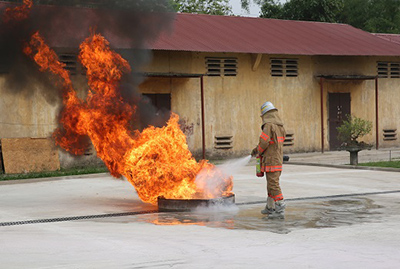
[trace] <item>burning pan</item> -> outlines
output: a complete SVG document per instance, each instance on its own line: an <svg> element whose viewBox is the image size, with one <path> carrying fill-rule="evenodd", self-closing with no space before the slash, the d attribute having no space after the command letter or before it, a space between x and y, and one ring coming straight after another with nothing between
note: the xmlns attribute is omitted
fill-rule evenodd
<svg viewBox="0 0 400 269"><path fill-rule="evenodd" d="M158 208L160 212L185 212L193 210L199 207L206 207L220 205L231 205L235 203L235 194L230 194L232 195L211 199L167 199L162 197L158 197Z"/></svg>

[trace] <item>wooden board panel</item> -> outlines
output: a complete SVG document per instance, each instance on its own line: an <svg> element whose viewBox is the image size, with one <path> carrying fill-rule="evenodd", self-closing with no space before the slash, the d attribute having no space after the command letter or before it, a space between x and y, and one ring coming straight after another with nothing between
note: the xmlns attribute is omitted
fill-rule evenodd
<svg viewBox="0 0 400 269"><path fill-rule="evenodd" d="M54 171L60 169L60 164L58 152L53 140L49 138L3 138L1 140L3 159L5 174L36 172L47 171Z"/></svg>

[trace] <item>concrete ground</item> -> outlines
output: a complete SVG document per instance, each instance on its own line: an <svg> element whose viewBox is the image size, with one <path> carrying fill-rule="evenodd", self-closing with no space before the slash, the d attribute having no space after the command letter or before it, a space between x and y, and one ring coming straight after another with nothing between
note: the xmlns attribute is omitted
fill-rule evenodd
<svg viewBox="0 0 400 269"><path fill-rule="evenodd" d="M233 171L236 206L201 209L188 213L159 213L156 206L141 203L133 188L127 181L114 179L106 174L48 179L0 182L0 268L271 268L400 268L400 259L398 253L400 246L400 173L396 171L365 170L325 166L342 163L347 155L344 151L323 153L291 154L291 159L284 167L281 184L288 205L285 220L269 220L259 213L265 202L265 179L255 177L254 165L239 166ZM381 151L366 151L373 160L387 157Z"/></svg>

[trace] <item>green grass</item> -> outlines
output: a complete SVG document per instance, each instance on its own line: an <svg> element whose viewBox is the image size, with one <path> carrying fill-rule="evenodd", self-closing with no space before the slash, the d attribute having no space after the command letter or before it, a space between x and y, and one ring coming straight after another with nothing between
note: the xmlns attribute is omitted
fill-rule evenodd
<svg viewBox="0 0 400 269"><path fill-rule="evenodd" d="M359 166L379 167L394 168L400 168L400 160L395 160L391 161L386 161L374 162L364 163L360 163Z"/></svg>
<svg viewBox="0 0 400 269"><path fill-rule="evenodd" d="M13 180L25 179L38 178L57 177L64 176L78 175L91 174L108 172L107 168L103 167L84 167L86 168L82 168L62 169L57 171L41 172L34 173L14 174L0 174L0 181Z"/></svg>

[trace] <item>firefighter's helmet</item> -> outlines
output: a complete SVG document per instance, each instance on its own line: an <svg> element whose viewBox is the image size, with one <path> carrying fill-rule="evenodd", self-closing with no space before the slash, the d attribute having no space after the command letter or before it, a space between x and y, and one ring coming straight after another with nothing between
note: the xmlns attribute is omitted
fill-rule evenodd
<svg viewBox="0 0 400 269"><path fill-rule="evenodd" d="M277 110L271 102L268 101L264 103L261 107L261 116L262 116L266 113L271 110L275 110L273 109Z"/></svg>

